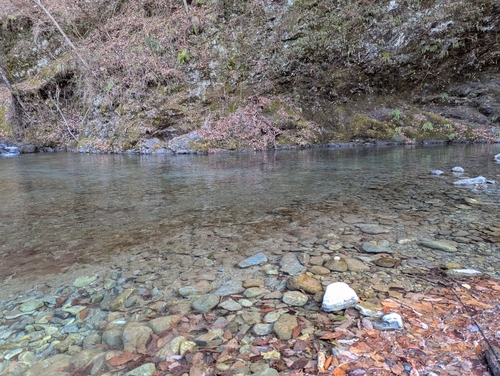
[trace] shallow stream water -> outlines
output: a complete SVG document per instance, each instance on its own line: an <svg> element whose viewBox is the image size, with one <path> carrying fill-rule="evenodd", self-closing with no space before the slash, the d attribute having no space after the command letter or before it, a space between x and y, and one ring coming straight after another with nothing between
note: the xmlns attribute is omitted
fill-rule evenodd
<svg viewBox="0 0 500 376"><path fill-rule="evenodd" d="M80 265L106 264L117 258L145 252L181 255L181 259L171 258L180 274L197 263L205 268L227 269L243 258L263 250L270 252L332 244L336 241L346 250L359 250L360 242L379 238L360 233L355 224L360 222L382 226L390 231L380 237L396 245L403 256L431 266L447 261L467 262L466 267L475 267L492 275L500 274L500 192L498 184L487 185L484 189L458 188L452 185L460 177L451 173L451 167L460 166L466 170L461 176L481 176L500 182L500 166L492 157L500 152L500 145L459 145L451 146L333 149L319 149L257 153L250 152L196 156L157 156L58 154L33 154L0 160L0 281L13 278L22 285L37 277L47 278ZM419 251L418 238L448 239L458 243L460 252L453 254ZM442 169L446 173L439 177L429 175L432 169ZM477 205L466 205L469 198L480 201ZM415 244L402 248L407 241Z"/></svg>

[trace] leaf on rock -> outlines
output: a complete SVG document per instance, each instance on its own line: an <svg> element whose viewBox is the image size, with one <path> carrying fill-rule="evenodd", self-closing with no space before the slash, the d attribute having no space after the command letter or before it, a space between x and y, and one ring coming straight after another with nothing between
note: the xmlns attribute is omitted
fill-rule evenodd
<svg viewBox="0 0 500 376"><path fill-rule="evenodd" d="M291 365L291 369L295 370L302 369L304 368L309 361L305 358L301 358L297 360Z"/></svg>
<svg viewBox="0 0 500 376"><path fill-rule="evenodd" d="M135 354L128 352L124 352L111 358L107 361L110 366L116 367L125 364L134 359L135 355Z"/></svg>
<svg viewBox="0 0 500 376"><path fill-rule="evenodd" d="M300 335L301 329L300 325L299 325L295 327L294 326L292 333L292 338L295 339Z"/></svg>
<svg viewBox="0 0 500 376"><path fill-rule="evenodd" d="M381 305L384 307L391 309L395 309L400 307L400 304L392 300L386 299L387 300L381 301Z"/></svg>

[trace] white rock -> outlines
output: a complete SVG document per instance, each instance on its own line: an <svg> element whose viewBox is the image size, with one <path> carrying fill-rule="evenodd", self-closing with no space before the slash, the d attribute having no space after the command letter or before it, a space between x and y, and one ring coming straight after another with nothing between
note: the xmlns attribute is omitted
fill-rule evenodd
<svg viewBox="0 0 500 376"><path fill-rule="evenodd" d="M390 313L388 314L387 314L382 317L382 321L379 327L378 328L375 324L374 326L379 329L382 330L394 330L403 329L403 323L402 319L400 315L396 313Z"/></svg>
<svg viewBox="0 0 500 376"><path fill-rule="evenodd" d="M472 269L451 269L446 271L446 274L451 277L459 278L468 277L474 277L479 276L483 273L482 272Z"/></svg>
<svg viewBox="0 0 500 376"><path fill-rule="evenodd" d="M494 156L494 160L499 161L500 161L500 153Z"/></svg>
<svg viewBox="0 0 500 376"><path fill-rule="evenodd" d="M322 309L327 312L337 311L342 310L355 305L359 299L355 291L344 282L336 282L327 286L326 291L324 295L322 305Z"/></svg>
<svg viewBox="0 0 500 376"><path fill-rule="evenodd" d="M483 176L479 176L475 178L462 179L455 182L454 181L454 185L459 186L465 186L477 184L482 184L486 182L486 178L482 177Z"/></svg>
<svg viewBox="0 0 500 376"><path fill-rule="evenodd" d="M465 170L461 167L457 166L455 168L454 166L451 170L454 172L459 173L463 173L464 171Z"/></svg>

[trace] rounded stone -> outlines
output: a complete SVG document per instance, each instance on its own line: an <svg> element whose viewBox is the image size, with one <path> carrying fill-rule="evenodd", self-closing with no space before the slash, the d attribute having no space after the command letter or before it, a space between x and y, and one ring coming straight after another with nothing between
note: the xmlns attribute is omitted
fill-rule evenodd
<svg viewBox="0 0 500 376"><path fill-rule="evenodd" d="M323 290L321 283L317 280L310 276L306 274L300 274L290 278L287 282L287 288L291 290L302 290L308 293L314 294Z"/></svg>
<svg viewBox="0 0 500 376"><path fill-rule="evenodd" d="M197 345L195 342L191 341L185 341L180 344L179 353L181 356L185 354L184 353L188 351L191 352L195 349Z"/></svg>
<svg viewBox="0 0 500 376"><path fill-rule="evenodd" d="M125 376L152 376L156 371L156 367L154 363L146 363L126 373Z"/></svg>
<svg viewBox="0 0 500 376"><path fill-rule="evenodd" d="M316 265L311 267L310 266L309 271L312 273L316 275L326 275L330 274L330 269L327 268L322 266Z"/></svg>
<svg viewBox="0 0 500 376"><path fill-rule="evenodd" d="M248 279L244 281L243 286L244 288L259 287L263 286L264 285L264 281L262 279L258 278L254 278L252 279Z"/></svg>
<svg viewBox="0 0 500 376"><path fill-rule="evenodd" d="M219 307L229 311L238 311L242 309L243 308L242 305L232 299L229 299L219 304Z"/></svg>
<svg viewBox="0 0 500 376"><path fill-rule="evenodd" d="M308 296L298 291L287 291L289 292L285 292L282 299L284 303L289 305L292 306L304 306L308 301Z"/></svg>
<svg viewBox="0 0 500 376"><path fill-rule="evenodd" d="M254 334L259 336L263 336L271 334L273 330L273 326L272 324L268 324L260 323L255 325L254 324L253 330Z"/></svg>
<svg viewBox="0 0 500 376"><path fill-rule="evenodd" d="M345 259L338 256L335 256L327 261L324 265L324 267L332 271L339 272L345 272L348 270L348 266L346 261Z"/></svg>
<svg viewBox="0 0 500 376"><path fill-rule="evenodd" d="M191 305L193 309L199 312L203 313L207 313L213 309L215 307L216 307L219 302L219 295L215 294L206 294L194 300L193 301Z"/></svg>
<svg viewBox="0 0 500 376"><path fill-rule="evenodd" d="M150 321L149 321L148 325L153 331L156 334L162 333L162 332L171 328L180 321L180 316L175 315L171 315L169 316L165 316L156 318Z"/></svg>
<svg viewBox="0 0 500 376"><path fill-rule="evenodd" d="M397 260L391 257L383 257L374 261L375 264L380 267L388 268L392 268L396 265L397 261Z"/></svg>
<svg viewBox="0 0 500 376"><path fill-rule="evenodd" d="M463 269L463 268L462 264L455 262L447 262L443 267L443 268L448 270L453 269Z"/></svg>
<svg viewBox="0 0 500 376"><path fill-rule="evenodd" d="M271 311L264 316L263 321L266 323L273 323L277 321L281 315L281 313L276 311Z"/></svg>
<svg viewBox="0 0 500 376"><path fill-rule="evenodd" d="M74 282L73 281L73 286L79 288L86 286L97 280L98 276L96 275L92 276L84 276L76 278Z"/></svg>
<svg viewBox="0 0 500 376"><path fill-rule="evenodd" d="M36 310L39 309L44 306L44 302L41 300L30 300L20 305L19 310L22 312L31 312Z"/></svg>
<svg viewBox="0 0 500 376"><path fill-rule="evenodd" d="M247 308L251 307L253 304L250 300L246 299L241 299L237 302L240 304L244 307Z"/></svg>
<svg viewBox="0 0 500 376"><path fill-rule="evenodd" d="M251 287L244 291L244 293L243 293L246 298L255 298L255 297L269 293L270 292L266 289L258 287Z"/></svg>
<svg viewBox="0 0 500 376"><path fill-rule="evenodd" d="M274 324L273 329L279 339L288 340L292 338L293 330L298 326L298 322L295 316L288 314L283 314Z"/></svg>

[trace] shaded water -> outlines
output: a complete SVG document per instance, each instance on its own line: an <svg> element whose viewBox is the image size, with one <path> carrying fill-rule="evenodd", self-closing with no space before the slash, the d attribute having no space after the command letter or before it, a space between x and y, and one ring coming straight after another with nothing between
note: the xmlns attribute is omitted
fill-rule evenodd
<svg viewBox="0 0 500 376"><path fill-rule="evenodd" d="M471 252L482 242L489 248L499 246L496 237L480 233L500 224L500 190L495 184L482 191L455 188L452 183L458 179L449 172L452 166L462 166L470 177L481 175L500 182L500 165L492 160L500 150L500 145L459 146L336 149L321 149L259 153L218 154L205 156L148 156L57 154L35 154L0 160L0 281L16 272L16 277L58 272L75 263L106 262L111 256L147 250L206 254L221 247L243 254L250 254L271 239L293 236L303 243L333 229L349 235L349 229L338 225L343 216L358 215L370 222L391 226L394 238L429 236L440 230L471 230L476 239L466 243ZM485 205L465 208L462 201L467 197L481 200ZM448 173L443 177L430 177L430 169L440 169Z"/></svg>

